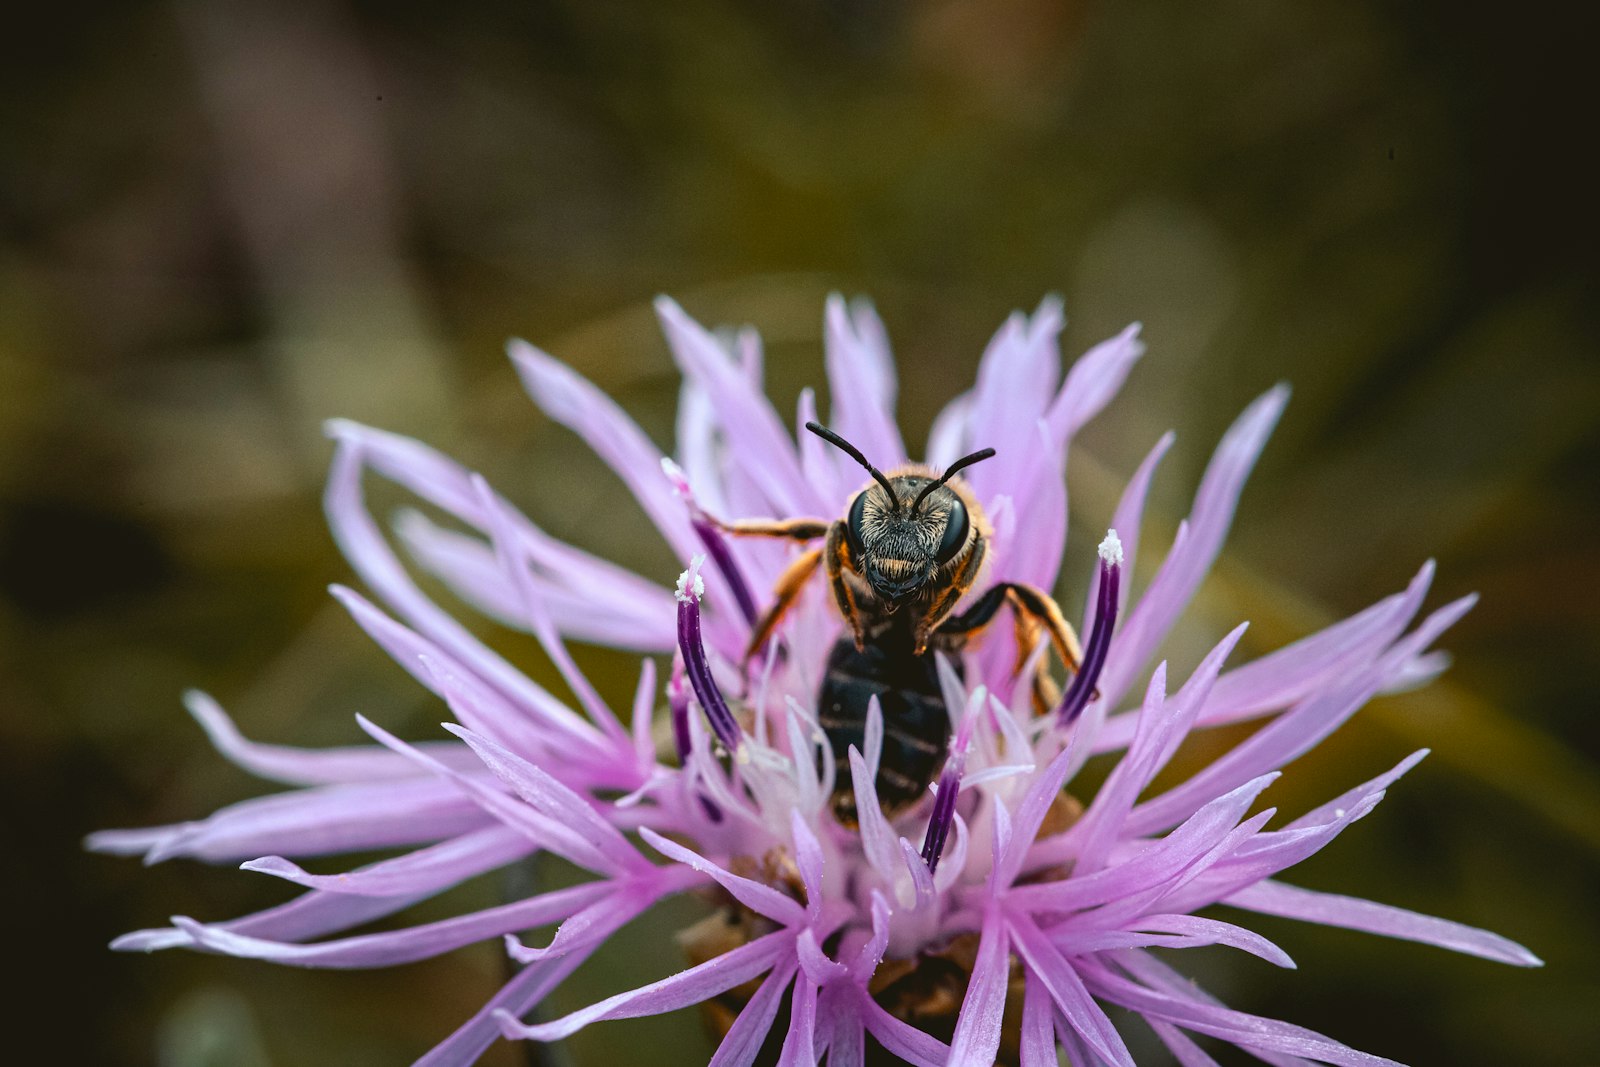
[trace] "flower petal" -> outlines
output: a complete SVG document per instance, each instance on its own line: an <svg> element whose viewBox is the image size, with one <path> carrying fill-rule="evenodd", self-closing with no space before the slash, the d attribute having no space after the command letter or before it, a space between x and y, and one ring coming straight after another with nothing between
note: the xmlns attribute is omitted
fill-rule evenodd
<svg viewBox="0 0 1600 1067"><path fill-rule="evenodd" d="M951 464L966 451L970 439L968 431L974 400L974 393L970 390L956 396L941 410L932 423L924 454L926 463L941 470Z"/></svg>
<svg viewBox="0 0 1600 1067"><path fill-rule="evenodd" d="M1060 391L1051 404L1047 417L1057 440L1067 440L1105 407L1120 389L1133 365L1146 349L1139 335L1142 324L1135 322L1113 337L1099 343L1074 362Z"/></svg>
<svg viewBox="0 0 1600 1067"><path fill-rule="evenodd" d="M527 392L546 415L579 435L620 477L680 559L686 562L698 549L698 542L690 527L687 514L661 473L662 453L627 414L613 400L571 368L525 342L514 339L507 348Z"/></svg>
<svg viewBox="0 0 1600 1067"><path fill-rule="evenodd" d="M1002 493L1016 500L1027 500L1040 481L1039 460L1044 457L1059 472L1064 437L1052 440L1049 431L1039 431L1060 375L1060 357L1057 339L1064 321L1059 300L1047 299L1032 317L1013 314L992 339L979 363L968 430L968 447L994 447L997 456L964 475L979 498L986 501Z"/></svg>
<svg viewBox="0 0 1600 1067"><path fill-rule="evenodd" d="M642 659L639 680L636 686L631 719L631 732L635 755L641 767L648 767L655 762L655 744L653 736L656 684L656 666L654 660L647 657Z"/></svg>
<svg viewBox="0 0 1600 1067"><path fill-rule="evenodd" d="M1187 879L1181 890L1164 897L1165 910L1194 911L1217 902L1306 859L1328 845L1343 831L1370 812L1384 797L1382 789L1376 789L1321 825L1256 834L1253 838L1241 842L1231 854L1222 857L1197 877Z"/></svg>
<svg viewBox="0 0 1600 1067"><path fill-rule="evenodd" d="M723 515L735 514L727 497L715 412L709 398L696 381L685 378L680 386L678 412L676 424L677 459L698 500L713 513Z"/></svg>
<svg viewBox="0 0 1600 1067"><path fill-rule="evenodd" d="M670 590L654 583L634 592L616 580L568 571L567 576L586 584L576 588L537 576L535 580L547 606L562 633L574 639L645 653L666 651L671 648ZM520 598L507 586L492 549L480 538L441 526L415 509L401 509L394 517L394 531L418 566L439 579L456 595L487 616L510 628L520 628Z"/></svg>
<svg viewBox="0 0 1600 1067"><path fill-rule="evenodd" d="M1315 1032L1283 1022L1250 1015L1175 994L1153 990L1098 968L1085 971L1096 995L1147 1016L1175 1023L1189 1030L1217 1037L1247 1049L1289 1054L1344 1067L1403 1067L1394 1061L1355 1050Z"/></svg>
<svg viewBox="0 0 1600 1067"><path fill-rule="evenodd" d="M591 931L593 940L562 957L530 965L506 983L496 995L449 1037L417 1061L416 1067L470 1067L501 1034L500 1018L504 1015L516 1016L530 1011L573 970L583 963L608 936L626 923L626 916L620 913L615 919Z"/></svg>
<svg viewBox="0 0 1600 1067"><path fill-rule="evenodd" d="M818 1052L826 1051L828 1067L864 1067L865 1053L865 1034L858 1006L859 998L855 989L844 983L836 983L822 989L818 1004L820 1024L825 1033L818 1045Z"/></svg>
<svg viewBox="0 0 1600 1067"><path fill-rule="evenodd" d="M1008 903L1039 912L1068 912L1099 906L1164 885L1218 847L1232 832L1260 794L1278 775L1269 773L1209 803L1164 838L1142 844L1128 856L1093 874L1016 886L1008 896ZM1031 853L1028 866L1050 866L1069 858L1072 852L1055 847L1066 841L1068 835L1060 835Z"/></svg>
<svg viewBox="0 0 1600 1067"><path fill-rule="evenodd" d="M1060 1067L1054 1035L1054 1008L1048 991L1041 981L1026 982L1020 1036L1020 1067Z"/></svg>
<svg viewBox="0 0 1600 1067"><path fill-rule="evenodd" d="M990 907L985 912L975 961L951 1043L950 1063L971 1064L994 1063L1001 1037L1002 1019L1007 992L1010 953L1006 926L997 907Z"/></svg>
<svg viewBox="0 0 1600 1067"><path fill-rule="evenodd" d="M795 944L802 979L823 988L834 982L846 979L849 972L845 965L831 958L822 950L814 930L808 927L800 931Z"/></svg>
<svg viewBox="0 0 1600 1067"><path fill-rule="evenodd" d="M1196 1043L1176 1027L1169 1023L1155 1019L1146 1018L1145 1020L1163 1043L1171 1052L1181 1067L1220 1067L1216 1060L1199 1047Z"/></svg>
<svg viewBox="0 0 1600 1067"><path fill-rule="evenodd" d="M888 1052L915 1067L943 1067L956 1061L952 1059L949 1046L921 1030L892 1016L868 996L860 1000L860 1009L866 1029Z"/></svg>
<svg viewBox="0 0 1600 1067"><path fill-rule="evenodd" d="M358 439L339 438L323 501L332 533L353 569L410 625L423 637L441 647L451 659L463 665L514 704L559 720L564 715L590 729L579 717L476 638L465 627L426 597L410 578L367 511L362 486L365 455Z"/></svg>
<svg viewBox="0 0 1600 1067"><path fill-rule="evenodd" d="M766 396L737 367L720 344L674 302L665 296L657 298L655 306L674 357L685 375L694 379L705 389L730 441L738 442L738 447L731 450L730 459L767 491L774 508L785 516L823 513L827 503L806 481L800 467L796 447Z"/></svg>
<svg viewBox="0 0 1600 1067"><path fill-rule="evenodd" d="M929 868L929 862L906 838L900 837L899 844L904 867L912 889L914 910L925 910L934 904L937 894L934 877Z"/></svg>
<svg viewBox="0 0 1600 1067"><path fill-rule="evenodd" d="M792 949L793 935L786 930L762 936L704 963L645 986L616 995L552 1021L533 1025L524 1024L508 1012L496 1013L502 1031L509 1038L551 1041L566 1037L598 1021L660 1014L699 1003L721 994L772 969Z"/></svg>
<svg viewBox="0 0 1600 1067"><path fill-rule="evenodd" d="M580 909L571 911L565 916L550 943L542 947L529 947L512 934L505 935L505 947L508 955L518 963L527 964L561 956L590 941L594 931L622 915L628 922L666 896L696 884L697 878L683 868L653 868L649 875L630 879L625 882L596 883L605 891Z"/></svg>
<svg viewBox="0 0 1600 1067"><path fill-rule="evenodd" d="M260 778L291 785L320 785L415 777L417 773L414 764L377 746L350 746L314 750L253 742L243 736L228 715L212 697L198 690L188 690L183 697L184 705L206 733L213 746L228 760ZM463 766L460 747L452 743L434 743L423 747L438 759Z"/></svg>
<svg viewBox="0 0 1600 1067"><path fill-rule="evenodd" d="M941 863L940 868L934 875L935 889L941 893L948 893L965 872L968 853L969 835L966 822L958 812L953 821L954 832L952 842L945 853L946 859Z"/></svg>
<svg viewBox="0 0 1600 1067"><path fill-rule="evenodd" d="M1087 875L1103 866L1137 799L1172 756L1191 727L1225 661L1244 634L1245 625L1238 626L1211 650L1177 694L1168 699L1155 679L1164 679L1164 667L1157 670L1140 722L1140 728L1127 755L1118 764L1072 832L1081 840L1077 869Z"/></svg>
<svg viewBox="0 0 1600 1067"><path fill-rule="evenodd" d="M1313 635L1223 674L1198 721L1206 725L1238 721L1261 711L1288 706L1300 698L1339 679L1376 656L1399 638L1422 604L1435 573L1432 561L1426 562L1405 590Z"/></svg>
<svg viewBox="0 0 1600 1067"><path fill-rule="evenodd" d="M1429 645L1475 603L1475 597L1465 597L1439 609L1375 663L1340 684L1309 697L1276 718L1183 783L1140 805L1128 818L1129 833L1146 835L1171 825L1201 803L1240 782L1281 766L1315 746L1364 706L1393 670Z"/></svg>
<svg viewBox="0 0 1600 1067"><path fill-rule="evenodd" d="M319 787L246 800L219 810L205 820L162 828L162 836L151 843L144 859L151 864L181 855L209 862L234 862L274 853L304 857L436 841L482 827L486 817L446 782L411 779L362 784ZM88 844L91 849L108 850L119 841L115 830L90 836Z"/></svg>
<svg viewBox="0 0 1600 1067"><path fill-rule="evenodd" d="M772 970L751 999L744 1005L734 1023L728 1030L707 1067L750 1067L761 1051L780 1007L781 999L795 977L796 967L794 963L780 964Z"/></svg>
<svg viewBox="0 0 1600 1067"><path fill-rule="evenodd" d="M1135 1067L1128 1049L1110 1020L1094 1001L1074 968L1054 947L1031 919L1024 915L1010 914L1007 921L1012 933L1012 943L1027 969L1027 981L1038 981L1045 986L1056 1006L1072 1028L1098 1057L1117 1067Z"/></svg>
<svg viewBox="0 0 1600 1067"><path fill-rule="evenodd" d="M874 889L870 895L871 938L864 944L849 965L849 979L861 988L865 987L881 962L888 944L891 909L888 902L878 890Z"/></svg>
<svg viewBox="0 0 1600 1067"><path fill-rule="evenodd" d="M733 873L699 854L665 838L647 827L640 829L640 836L655 849L670 858L708 875L746 907L784 926L803 927L807 921L805 909L793 899L766 885Z"/></svg>
<svg viewBox="0 0 1600 1067"><path fill-rule="evenodd" d="M817 411L815 391L808 387L802 390L797 398L796 433L802 471L808 481L816 487L825 499L843 501L848 499L856 488L867 480L862 469L837 449L826 443L819 436L804 430L807 423L823 421Z"/></svg>
<svg viewBox="0 0 1600 1067"><path fill-rule="evenodd" d="M1422 603L1433 575L1432 562L1426 563L1403 593L1392 595L1368 608L1317 633L1221 675L1197 718L1197 726L1210 726L1246 720L1292 704L1365 666L1399 637ZM1112 717L1096 740L1096 748L1101 752L1125 746L1133 733L1136 715L1126 714Z"/></svg>
<svg viewBox="0 0 1600 1067"><path fill-rule="evenodd" d="M852 744L848 751L848 760L852 774L852 783L855 794L859 839L868 862L886 884L893 885L898 852L895 835L882 811L877 794L874 775L860 752Z"/></svg>
<svg viewBox="0 0 1600 1067"><path fill-rule="evenodd" d="M785 712L785 723L790 755L795 769L796 802L792 813L795 817L805 819L814 818L822 805L824 793L815 757L818 744L826 745L826 738L817 727L802 723L803 711L791 697Z"/></svg>
<svg viewBox="0 0 1600 1067"><path fill-rule="evenodd" d="M1285 825L1284 830L1298 830L1318 827L1343 817L1348 810L1359 807L1373 796L1380 794L1416 766L1431 752L1427 749L1421 749L1409 755L1388 771L1353 788Z"/></svg>
<svg viewBox="0 0 1600 1067"><path fill-rule="evenodd" d="M1134 951L1109 954L1105 959L1111 960L1129 976L1155 989L1203 1004L1226 1008L1224 1003L1204 990L1194 979L1182 974L1147 952ZM1256 1058L1275 1067L1308 1067L1309 1061L1299 1057L1276 1053L1257 1048L1248 1051ZM1145 1021L1153 1027L1173 1025L1145 1016Z"/></svg>
<svg viewBox="0 0 1600 1067"><path fill-rule="evenodd" d="M516 557L527 563L533 579L549 601L559 626L567 633L567 613L574 610L585 616L621 617L635 623L652 618L647 609L670 596L659 584L548 535L502 498L497 498L515 530ZM470 481L471 472L443 454L415 440L343 420L330 422L329 435L357 442L368 467L474 529L487 529ZM401 512L397 532L414 550L422 543L419 560L480 609L492 610L504 585L477 586L470 578L480 571L494 572L492 555L480 539L440 528L411 508ZM436 546L439 559L428 558Z"/></svg>
<svg viewBox="0 0 1600 1067"><path fill-rule="evenodd" d="M817 1025L817 986L803 975L797 975L791 999L791 1020L781 1052L778 1067L813 1067L817 1063L819 1051L814 1044Z"/></svg>
<svg viewBox="0 0 1600 1067"><path fill-rule="evenodd" d="M1276 809L1268 808L1250 816L1233 829L1214 847L1142 892L1130 893L1110 902L1088 916L1073 917L1066 923L1110 927L1124 927L1147 915L1157 912L1192 912L1223 895L1216 887L1219 882L1231 889L1243 883L1244 873L1229 880L1234 872L1225 865L1261 841L1263 826L1276 815Z"/></svg>
<svg viewBox="0 0 1600 1067"><path fill-rule="evenodd" d="M397 897L366 897L315 891L305 893L283 904L232 920L212 924L216 929L273 940L303 941L355 927L400 911L441 891L446 886L435 886L430 889ZM189 935L174 927L133 931L115 939L111 944L112 950L149 952L192 945Z"/></svg>
<svg viewBox="0 0 1600 1067"><path fill-rule="evenodd" d="M829 295L825 311L825 363L829 381L830 427L861 450L882 469L901 462L907 455L894 415L897 386L893 361L888 351L884 330L870 303L859 300L850 308L839 294Z"/></svg>
<svg viewBox="0 0 1600 1067"><path fill-rule="evenodd" d="M1218 553L1229 528L1244 482L1260 454L1288 399L1288 388L1279 385L1252 403L1225 434L1201 480L1188 522L1189 536L1172 550L1139 601L1126 618L1110 652L1100 685L1108 704L1114 705L1158 646L1195 593Z"/></svg>
<svg viewBox="0 0 1600 1067"><path fill-rule="evenodd" d="M276 876L312 889L364 896L394 896L434 890L462 882L483 872L514 863L536 850L524 836L496 824L390 859L380 861L346 873L314 876L281 856L267 856L245 862L242 869Z"/></svg>
<svg viewBox="0 0 1600 1067"><path fill-rule="evenodd" d="M1118 615L1124 614L1131 589L1142 529L1142 519L1150 485L1157 467L1175 440L1175 434L1169 431L1161 437L1142 462L1128 483L1118 504L1110 528L1118 532L1122 548L1123 560L1121 568L1118 602ZM1097 614L1098 591L1101 579L1098 568L1086 595L1084 615L1084 632L1092 632Z"/></svg>
<svg viewBox="0 0 1600 1067"><path fill-rule="evenodd" d="M437 644L392 619L358 593L340 586L331 586L330 591L360 627L411 676L442 699L449 700L440 679L450 678L459 697L457 713L465 724L531 753L553 752L558 748L567 749L570 757L580 753L600 755L593 732L581 719L554 698L521 708L482 680Z"/></svg>
<svg viewBox="0 0 1600 1067"><path fill-rule="evenodd" d="M1517 966L1541 966L1543 961L1522 946L1493 932L1363 899L1319 892L1272 881L1263 881L1226 898L1222 903L1256 912L1419 942Z"/></svg>
<svg viewBox="0 0 1600 1067"><path fill-rule="evenodd" d="M526 835L530 840L584 868L605 875L625 874L629 869L592 844L581 834L522 801L511 797L478 778L460 773L435 761L358 714L358 723L379 742L411 759L446 779L441 785L452 786L470 802L505 825Z"/></svg>
<svg viewBox="0 0 1600 1067"><path fill-rule="evenodd" d="M1071 1065L1086 1064L1092 1067L1102 1067L1104 1062L1092 1052L1082 1037L1059 1011L1055 1011L1054 1026L1057 1043L1064 1054L1067 1063Z"/></svg>
<svg viewBox="0 0 1600 1067"><path fill-rule="evenodd" d="M1033 422L1033 433L1019 445L1030 457L1029 481L1021 485L1013 497L1019 503L1016 529L1020 533L1009 542L994 545L995 561L991 574L994 579L1027 583L1046 590L1054 588L1058 579L1067 536L1068 502L1064 452L1050 441L1048 428L1042 419Z"/></svg>
<svg viewBox="0 0 1600 1067"><path fill-rule="evenodd" d="M564 919L606 891L604 883L591 883L428 924L311 944L298 944L267 940L235 933L222 926L203 925L181 916L171 920L197 946L231 956L258 959L299 966L344 969L390 966L430 957L469 944L533 926L539 926Z"/></svg>
<svg viewBox="0 0 1600 1067"><path fill-rule="evenodd" d="M472 482L487 522L487 528L498 564L519 598L523 625L534 634L546 654L594 723L607 733L614 745L627 739L627 735L619 720L572 659L551 619L540 591L534 585L530 573L514 555L514 530L497 497L482 477L474 475Z"/></svg>
<svg viewBox="0 0 1600 1067"><path fill-rule="evenodd" d="M466 742L495 776L510 787L523 800L550 820L562 824L581 837L597 852L605 857L620 870L640 871L651 866L640 853L582 797L533 764L493 741L455 724L445 723L444 728Z"/></svg>
<svg viewBox="0 0 1600 1067"><path fill-rule="evenodd" d="M1050 942L1068 956L1098 952L1150 947L1183 948L1223 945L1239 949L1281 967L1294 969L1294 961L1280 948L1259 934L1226 922L1185 914L1144 915L1121 929L1095 929L1076 926L1048 931Z"/></svg>
<svg viewBox="0 0 1600 1067"><path fill-rule="evenodd" d="M814 923L819 918L824 897L823 892L824 861L820 842L799 810L792 809L790 813L791 819L791 834L795 860L807 898L807 914Z"/></svg>
<svg viewBox="0 0 1600 1067"><path fill-rule="evenodd" d="M1018 805L1011 845L1000 861L1000 868L997 877L999 884L1008 885L1015 879L1047 813L1064 786L1066 777L1076 759L1076 736L1072 735L1063 749L1036 779Z"/></svg>

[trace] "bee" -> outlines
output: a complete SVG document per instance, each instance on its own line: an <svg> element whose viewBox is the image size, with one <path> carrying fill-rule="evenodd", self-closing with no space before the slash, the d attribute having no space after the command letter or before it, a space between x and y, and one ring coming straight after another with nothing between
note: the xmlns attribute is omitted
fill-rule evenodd
<svg viewBox="0 0 1600 1067"><path fill-rule="evenodd" d="M839 768L832 800L833 812L844 825L856 825L857 811L847 754L850 745L863 748L870 699L878 698L885 735L876 783L880 804L891 817L925 797L943 762L952 726L931 649L955 655L1009 603L1016 617L1019 671L1046 634L1066 667L1075 672L1082 657L1078 639L1051 596L1033 586L1007 581L991 586L958 615L953 610L975 584L993 535L981 506L958 472L996 454L988 447L958 459L941 472L919 464L881 472L852 443L813 421L805 427L856 460L872 477L852 498L842 519L750 520L721 524L730 534L824 542L800 554L778 579L772 604L754 624L746 659L763 646L818 568L824 568L835 600L849 630L833 646L818 696L819 719ZM1058 693L1042 663L1032 680L1035 708L1053 707Z"/></svg>

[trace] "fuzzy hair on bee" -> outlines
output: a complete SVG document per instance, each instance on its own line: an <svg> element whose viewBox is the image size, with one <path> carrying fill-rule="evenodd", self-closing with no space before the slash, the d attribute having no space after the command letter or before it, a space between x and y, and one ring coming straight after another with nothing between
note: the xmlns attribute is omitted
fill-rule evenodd
<svg viewBox="0 0 1600 1067"><path fill-rule="evenodd" d="M870 592L888 614L896 611L905 600L917 595L926 601L942 587L954 583L974 553L982 554L990 531L980 506L963 483L946 481L937 471L915 464L891 471L886 477L895 494L892 499L886 487L872 482L853 499L844 527L856 575L863 579L863 592Z"/></svg>

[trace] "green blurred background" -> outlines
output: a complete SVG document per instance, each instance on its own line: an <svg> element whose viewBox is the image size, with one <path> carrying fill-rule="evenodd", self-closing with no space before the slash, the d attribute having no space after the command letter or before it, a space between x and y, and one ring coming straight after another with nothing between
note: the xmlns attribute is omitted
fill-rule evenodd
<svg viewBox="0 0 1600 1067"><path fill-rule="evenodd" d="M218 920L285 899L282 882L180 861L152 868L78 851L87 830L194 818L263 789L211 752L176 700L184 686L209 689L254 737L318 745L357 740L354 711L420 738L443 716L327 600L325 584L350 578L320 519L321 419L338 414L421 436L481 468L548 529L668 580L676 568L621 490L576 439L533 412L501 353L507 336L527 336L599 382L667 444L677 381L648 302L667 291L703 320L760 326L780 412L820 373L821 299L832 289L874 297L901 358L903 424L917 442L1007 312L1054 291L1066 298L1068 355L1140 318L1151 352L1072 458L1074 540L1061 594L1073 606L1122 481L1162 429L1180 431L1155 492L1147 561L1166 543L1217 434L1250 398L1282 377L1296 395L1244 502L1227 554L1170 651L1179 665L1242 617L1255 655L1395 591L1429 554L1442 564L1431 604L1477 589L1484 602L1445 639L1458 665L1429 690L1380 700L1274 787L1273 801L1294 813L1428 745L1435 753L1367 820L1295 875L1300 884L1376 897L1508 933L1549 961L1534 973L1349 933L1263 922L1302 966L1295 975L1222 953L1179 959L1239 1008L1285 1017L1414 1064L1600 1064L1600 778L1595 771L1600 575L1595 173L1581 151L1593 138L1592 27L1562 6L1348 3L771 2L410 4L64 3L39 6L0 42L0 792L4 816L11 1061L185 1066L406 1063L477 1008L504 975L497 944L382 973L310 973L183 953L131 958L104 950L113 935L181 913ZM586 1033L568 1062L703 1062L706 1047L694 1015ZM677 964L668 933L687 906L581 973L568 1007ZM496 901L507 887L492 878L418 911L429 918ZM607 693L624 698L634 679L622 656L587 654ZM525 639L495 639L542 679L548 673ZM485 1063L520 1064L523 1050L499 1046Z"/></svg>

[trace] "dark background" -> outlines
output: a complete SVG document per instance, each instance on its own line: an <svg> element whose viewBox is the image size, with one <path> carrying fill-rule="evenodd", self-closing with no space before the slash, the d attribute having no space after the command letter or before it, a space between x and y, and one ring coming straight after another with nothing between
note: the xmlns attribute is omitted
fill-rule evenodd
<svg viewBox="0 0 1600 1067"><path fill-rule="evenodd" d="M173 1065L405 1063L470 1015L501 979L498 945L385 972L320 974L181 953L131 958L104 950L113 935L181 913L217 920L284 899L273 879L177 861L153 868L78 851L88 830L193 818L262 789L211 752L176 700L187 685L211 690L255 737L322 745L357 740L353 711L421 737L442 717L324 596L326 582L349 579L320 522L321 419L343 415L421 436L484 470L546 527L667 580L676 569L622 492L574 438L532 411L501 354L507 336L524 335L595 378L667 444L676 379L648 303L666 291L707 322L754 322L766 335L780 412L820 373L821 298L834 288L875 298L902 361L902 422L918 442L939 404L968 384L981 346L1010 309L1063 294L1070 356L1137 317L1152 351L1072 458L1074 540L1061 595L1078 605L1090 546L1142 451L1169 425L1181 434L1154 494L1149 559L1169 537L1217 434L1252 396L1283 377L1297 392L1246 498L1229 550L1171 651L1179 662L1243 617L1257 654L1395 591L1429 554L1441 561L1432 603L1478 589L1484 602L1444 640L1458 665L1430 690L1381 700L1274 786L1273 801L1296 813L1428 744L1435 754L1295 880L1486 925L1524 942L1549 962L1532 973L1340 931L1262 923L1301 963L1292 975L1222 953L1178 959L1231 1002L1415 1064L1600 1064L1600 775L1596 775L1600 460L1592 22L1559 5L1001 2L318 4L194 3L40 4L0 38L0 751L10 1058L18 1062ZM572 1044L573 1062L704 1061L693 1014L659 1023L615 1024ZM573 1006L638 979L637 947L601 958L560 1001ZM681 916L635 936L659 972L677 965L668 932ZM588 656L609 695L632 692L620 656ZM498 899L488 881L422 911L426 918ZM545 670L523 641L500 638L533 671Z"/></svg>

